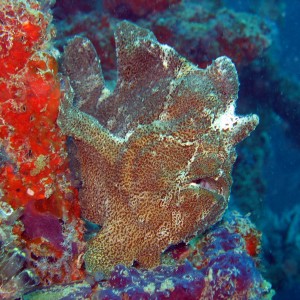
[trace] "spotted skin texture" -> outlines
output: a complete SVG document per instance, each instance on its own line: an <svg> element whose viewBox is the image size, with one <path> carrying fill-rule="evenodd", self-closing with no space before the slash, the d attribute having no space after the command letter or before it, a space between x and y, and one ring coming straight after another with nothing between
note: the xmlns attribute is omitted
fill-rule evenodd
<svg viewBox="0 0 300 300"><path fill-rule="evenodd" d="M116 264L132 265L135 260L142 268L151 268L160 264L160 255L168 246L187 239L196 232L202 232L220 219L227 207L232 180L230 175L236 156L234 146L246 137L258 125L258 117L254 115L239 117L233 114L239 85L236 69L228 57L220 57L204 70L198 68L179 55L172 48L158 43L153 33L123 20L119 25L115 34L118 62L118 81L113 93L105 88L99 61L90 42L82 38L74 38L65 49L64 67L65 71L65 95L60 108L59 125L64 133L74 137L83 185L80 194L83 217L103 226L98 235L89 242L85 258L87 269L92 272L100 271L108 274ZM92 63L81 87L77 80L79 71L85 73ZM93 78L93 89L88 84L89 78ZM84 98L81 88L87 89ZM95 101L95 90L98 90L97 101Z"/></svg>

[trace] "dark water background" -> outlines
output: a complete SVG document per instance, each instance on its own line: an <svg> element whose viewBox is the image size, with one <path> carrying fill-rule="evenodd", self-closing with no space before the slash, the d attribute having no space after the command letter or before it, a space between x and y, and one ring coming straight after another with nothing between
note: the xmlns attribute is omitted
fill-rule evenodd
<svg viewBox="0 0 300 300"><path fill-rule="evenodd" d="M299 145L295 145L284 133L280 124L276 124L273 131L270 133L272 146L274 150L273 156L269 160L265 172L268 179L268 188L266 196L266 204L272 209L279 214L289 210L295 205L300 203L299 199L300 183L300 150ZM300 5L300 1L294 0L287 2L285 19L283 24L279 27L280 41L280 56L283 69L292 76L300 80L300 59L299 55L300 43L300 21L299 17ZM299 281L290 285L282 290L278 290L274 299L299 299L300 291ZM296 272L300 273L300 267L298 264ZM300 232L299 226L297 231ZM298 252L300 256L300 248Z"/></svg>
<svg viewBox="0 0 300 300"><path fill-rule="evenodd" d="M300 183L300 145L294 142L292 138L287 136L285 131L285 127L281 119L278 119L269 132L269 139L272 152L268 155L264 172L267 184L266 197L265 195L264 204L267 209L272 210L278 215L284 215L296 205L300 203L299 199ZM286 1L286 10L281 12L283 17L281 22L277 23L279 35L279 43L276 51L279 56L280 67L284 70L288 77L293 77L299 81L300 79L300 58L299 54L300 44L300 21L299 17L300 7L300 1L296 0ZM299 299L300 291L299 276L300 270L300 266L296 264L295 268L298 273L298 281L290 283L285 286L281 289L277 290L274 299ZM238 1L234 4L230 1L226 1L228 6L241 11L248 11L251 6L252 1ZM270 231L272 231L272 224L269 223ZM267 251L273 251L273 249L264 249ZM300 232L299 223L298 224L298 233ZM296 131L300 134L300 128ZM288 91L282 91L283 94ZM300 257L300 249L298 251ZM282 253L283 257L286 254Z"/></svg>

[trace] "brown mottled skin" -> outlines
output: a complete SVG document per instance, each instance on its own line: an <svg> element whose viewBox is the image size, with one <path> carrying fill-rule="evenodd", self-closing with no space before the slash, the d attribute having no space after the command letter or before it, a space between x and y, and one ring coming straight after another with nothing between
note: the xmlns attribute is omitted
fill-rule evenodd
<svg viewBox="0 0 300 300"><path fill-rule="evenodd" d="M151 32L127 22L121 22L116 33L118 64L118 82L113 92L109 92L105 87L98 58L90 42L82 38L74 38L65 49L64 68L66 96L62 100L58 123L64 133L74 137L83 185L80 195L83 217L103 226L98 235L89 242L85 258L87 269L92 272L100 271L108 274L115 264L131 265L136 260L141 267L150 268L160 264L160 254L170 245L185 240L198 231L202 232L219 220L227 207L232 180L230 175L236 156L234 146L248 135L259 123L256 115L237 117L233 113L238 90L238 79L234 64L226 57L219 58L205 70L199 69L180 56L170 47L159 44Z"/></svg>

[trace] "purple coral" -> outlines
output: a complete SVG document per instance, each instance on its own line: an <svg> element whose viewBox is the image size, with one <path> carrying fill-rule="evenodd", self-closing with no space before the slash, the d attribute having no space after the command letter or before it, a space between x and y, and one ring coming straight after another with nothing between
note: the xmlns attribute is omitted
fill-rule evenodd
<svg viewBox="0 0 300 300"><path fill-rule="evenodd" d="M127 297L132 300L143 299L197 299L202 295L205 285L205 279L203 273L194 268L188 261L178 267L166 266L160 266L151 271L142 271L120 265L116 266L111 275L109 281L110 287L102 290L97 293L97 299L124 299L121 297Z"/></svg>
<svg viewBox="0 0 300 300"><path fill-rule="evenodd" d="M274 293L271 289L270 284L264 280L257 269L255 260L247 254L244 240L241 234L237 233L240 229L242 221L245 233L250 230L252 225L248 219L241 217L238 213L233 214L228 214L223 222L219 223L214 229L200 237L196 245L204 245L202 248L201 258L194 255L178 265L161 266L151 270L140 270L119 265L115 267L107 282L101 284L100 290L94 295L95 299L104 300L113 300L128 299L132 300L141 299L149 300L154 299L258 299L271 299ZM195 246L190 246L193 250Z"/></svg>

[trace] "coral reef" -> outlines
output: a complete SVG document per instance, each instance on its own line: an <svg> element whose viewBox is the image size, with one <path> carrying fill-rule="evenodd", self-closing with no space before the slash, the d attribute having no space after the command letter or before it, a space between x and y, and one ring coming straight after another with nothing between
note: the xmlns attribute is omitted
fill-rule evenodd
<svg viewBox="0 0 300 300"><path fill-rule="evenodd" d="M74 38L67 47L60 66L65 78L59 83L57 59L61 56L53 47L54 27L50 25L52 0L0 0L0 299L7 299L83 299L142 299L194 299L199 297L233 299L269 299L274 293L258 272L261 262L260 234L250 222L236 213L225 215L224 220L191 240L188 236L201 232L217 221L226 209L231 182L231 170L235 155L234 146L255 127L256 120L244 130L241 124L252 118L241 118L234 115L237 86L237 76L231 61L223 57L211 63L217 56L228 55L234 61L241 75L243 86L239 113L258 112L264 119L260 134L241 147L238 163L235 198L246 212L256 210L264 192L264 177L261 171L269 154L266 129L271 123L270 110L280 116L290 127L290 136L297 141L299 117L299 83L286 75L279 61L272 61L268 47L274 43L275 25L257 16L226 9L220 1L200 1L196 5L178 0L141 1L131 0L104 1L105 10L99 10L101 1L92 0L56 1L56 19L60 19L57 44L61 50L68 37L78 33L88 36L94 45L84 38ZM265 226L264 248L263 257L269 264L265 273L278 289L299 281L299 208L295 207L280 218L275 214L269 213L264 221L274 224L275 231ZM106 280L101 273L86 276L82 257L84 252L83 231L76 187L79 191L84 216L104 226L98 236L90 241L86 260L89 271L113 270ZM267 3L256 1L248 5L274 19L284 19L283 2L275 0ZM64 127L65 132L74 136L77 150L56 124L60 97L64 97L62 107L76 124L73 129ZM169 47L159 44L150 32L126 23L118 26L119 20L125 17L153 31L160 43L167 43L198 66L208 68L201 71L186 61ZM114 91L117 63L114 50L116 42L120 75ZM93 253L103 246L110 255L103 266L104 255ZM104 149L99 141L99 136L111 144ZM145 248L143 253L131 246L139 243ZM112 251L128 251L120 258ZM159 263L163 265L150 270L143 269ZM88 231L86 237L95 235L95 231ZM118 261L128 264L114 266ZM78 156L79 166L72 156ZM202 207L207 199L209 207ZM145 262L149 254L155 255ZM117 39L112 35L116 29ZM101 59L101 66L95 50Z"/></svg>
<svg viewBox="0 0 300 300"><path fill-rule="evenodd" d="M197 236L188 244L170 248L164 255L164 264L152 270L147 270L117 265L107 280L97 274L94 278L88 277L84 282L39 289L25 295L23 299L69 299L69 297L84 297L84 299L114 300L153 299L239 299L271 299L274 294L270 284L262 278L256 267L259 262L260 234L250 220L236 212L227 212L221 222L202 235Z"/></svg>
<svg viewBox="0 0 300 300"><path fill-rule="evenodd" d="M58 66L51 50L51 38L54 33L54 28L50 25L51 15L46 0L42 8L38 2L33 0L10 1L0 1L0 27L1 35L0 46L1 50L0 57L0 102L1 120L0 134L1 154L0 177L1 200L6 202L14 209L24 208L22 218L24 230L19 232L20 238L26 245L27 250L30 254L30 264L39 276L43 284L66 282L72 279L79 279L83 276L83 272L77 264L77 259L83 250L82 233L82 225L76 190L71 183L71 175L68 164L66 145L66 137L62 135L56 123L59 108L60 92L59 79L57 73Z"/></svg>
<svg viewBox="0 0 300 300"><path fill-rule="evenodd" d="M260 17L249 13L235 12L229 9L221 8L216 11L207 8L203 5L189 3L189 5L178 6L156 15L152 16L146 20L141 20L138 24L152 30L161 43L165 43L173 47L180 53L199 66L204 67L211 63L212 60L222 55L230 57L239 67L247 65L264 53L269 48L272 43L274 33L274 29L271 23Z"/></svg>
<svg viewBox="0 0 300 300"><path fill-rule="evenodd" d="M42 288L26 294L22 297L22 300L47 300L51 299L56 300L76 300L91 299L92 288L90 284L86 282L76 282L76 283L61 285L55 285L51 287Z"/></svg>
<svg viewBox="0 0 300 300"><path fill-rule="evenodd" d="M259 245L260 236L251 222L236 212L225 216L223 220L207 233L192 240L187 249L188 255L184 255L185 259L181 258L174 266L161 266L151 270L139 270L118 265L114 269L105 285L94 295L94 299L108 300L135 299L271 299L274 294L269 283L262 278L255 266L257 258L257 252L250 251L255 259L248 255L249 251L249 238L257 240Z"/></svg>
<svg viewBox="0 0 300 300"><path fill-rule="evenodd" d="M6 202L0 201L0 299L6 300L18 298L24 293L30 290L38 284L39 284L39 278L32 269L28 268L28 263L29 259L26 250L22 250L22 242L19 238L17 232L23 228L22 224L19 219L22 212L20 209L14 210Z"/></svg>
<svg viewBox="0 0 300 300"><path fill-rule="evenodd" d="M72 13L83 12L88 12L90 11L99 9L99 5L103 1L93 0L88 0L90 1L82 0L72 0L72 4L71 6L69 1L61 0L55 1L57 0L53 0L51 1L56 2L52 4L56 6L53 8L55 15L56 18L62 19L67 18L68 14ZM50 0L45 0L48 1Z"/></svg>
<svg viewBox="0 0 300 300"><path fill-rule="evenodd" d="M180 3L182 0L158 0L154 1L140 0L104 0L103 3L104 8L112 15L119 18L123 18L129 20L135 20L138 18L144 17L152 13L156 13L168 9L171 5Z"/></svg>
<svg viewBox="0 0 300 300"><path fill-rule="evenodd" d="M153 31L161 43L166 43L193 62L202 67L218 56L226 54L234 61L238 69L241 84L240 93L239 113L255 112L261 116L260 129L246 143L241 145L238 150L238 159L234 169L234 184L232 189L236 207L246 213L251 212L252 219L257 221L262 214L265 206L266 180L264 169L272 151L269 147L268 136L274 125L274 118L283 118L282 126L286 128L285 134L299 145L300 135L298 131L300 117L299 94L299 82L286 73L281 60L277 58L278 52L278 25L268 20L273 19L284 18L285 14L283 8L286 4L282 1L274 1L266 2L254 1L248 4L253 14L236 12L227 8L218 1L203 1L193 4L187 1L181 5L175 5L170 9L137 20L136 23ZM109 14L98 11L94 11L87 14L72 15L57 24L62 29L58 34L58 38L56 42L59 47L65 42L65 38L76 33L88 37L93 43L101 60L104 77L108 79L115 79L116 60L113 49L115 43L112 32L116 25L116 19ZM255 13L258 9L265 12L267 18L263 18ZM214 8L210 7L214 2Z"/></svg>
<svg viewBox="0 0 300 300"><path fill-rule="evenodd" d="M136 20L136 24L152 30L160 42L171 46L182 55L201 67L205 67L218 56L226 54L234 61L239 72L241 85L239 109L241 113L255 112L263 116L259 131L244 144L240 146L239 158L235 167L233 192L236 206L246 213L251 212L253 220L257 220L262 213L265 190L265 179L263 175L263 169L269 154L267 132L273 122L270 118L270 111L276 111L290 125L291 131L288 135L295 140L300 137L295 131L298 123L297 88L293 94L287 91L293 89L297 83L280 75L282 68L272 68L269 63L270 53L269 49L276 46L277 28L275 24L256 14L242 13L227 8L218 1L202 1L198 4L187 1L180 5L174 5L164 11ZM105 79L110 81L107 85L114 86L116 77L116 58L114 52L115 41L112 33L118 20L108 14L95 10L88 13L73 14L57 23L60 29L55 44L61 49L67 37L77 34L88 37L92 42L101 60L101 66ZM258 80L265 77L267 80ZM261 4L269 7L269 4Z"/></svg>
<svg viewBox="0 0 300 300"><path fill-rule="evenodd" d="M58 123L64 133L75 138L83 185L80 196L83 217L103 226L98 236L89 243L85 258L87 270L109 272L118 262L130 266L135 260L143 267L154 267L160 263L160 253L170 245L178 243L198 231L203 231L220 219L227 206L231 183L231 171L235 158L235 145L245 138L258 124L258 116L237 117L234 113L239 83L234 65L227 57L219 57L206 70L199 69L180 56L170 47L159 44L151 32L128 22L121 22L116 31L118 66L118 83L113 93L105 87L99 62L95 51L89 41L78 37L73 39L65 49L64 71L74 89L75 98L67 80L65 80L65 96L62 101ZM79 76L84 82L78 81Z"/></svg>
<svg viewBox="0 0 300 300"><path fill-rule="evenodd" d="M159 42L164 43L172 47L182 55L194 63L201 67L205 67L211 63L213 59L223 55L227 55L240 67L247 65L252 61L257 58L269 48L272 43L275 32L274 27L271 23L264 19L252 14L244 13L238 13L228 9L217 7L208 7L207 2L204 1L200 4L185 3L181 5L173 5L164 11L136 20L136 24L149 29L154 32ZM60 49L65 43L65 39L76 34L82 35L90 39L95 47L100 58L105 78L112 69L116 69L116 61L115 54L113 50L114 44L113 32L119 19L114 18L115 14L113 13L106 14L100 11L95 10L88 13L82 14L74 14L62 20L56 24L62 29L58 32L56 44ZM141 1L131 1L137 3L138 8ZM148 1L149 5L156 5L152 2ZM112 5L113 1L107 1Z"/></svg>

